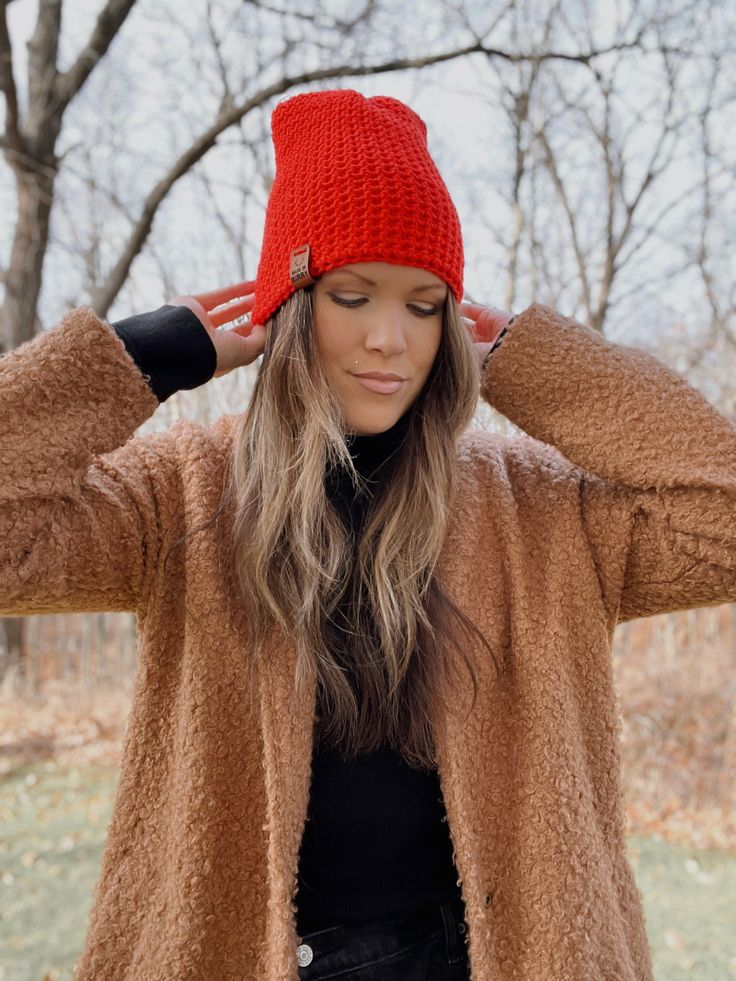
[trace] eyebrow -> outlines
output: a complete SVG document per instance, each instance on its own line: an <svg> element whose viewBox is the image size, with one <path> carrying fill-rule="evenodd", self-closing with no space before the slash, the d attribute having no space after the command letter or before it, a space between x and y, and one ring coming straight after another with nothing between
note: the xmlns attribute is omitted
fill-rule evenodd
<svg viewBox="0 0 736 981"><path fill-rule="evenodd" d="M339 274L355 276L372 287L377 285L374 281L353 270L341 269L333 271L336 279ZM414 293L424 292L431 290L442 289L446 288L444 283L433 283L415 287L409 292Z"/></svg>

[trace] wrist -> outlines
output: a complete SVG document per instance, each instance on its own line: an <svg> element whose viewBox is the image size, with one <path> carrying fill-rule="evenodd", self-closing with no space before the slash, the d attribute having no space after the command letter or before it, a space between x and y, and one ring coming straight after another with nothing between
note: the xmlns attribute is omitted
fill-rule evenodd
<svg viewBox="0 0 736 981"><path fill-rule="evenodd" d="M488 353L484 359L482 365L482 370L485 370L493 354L501 345L509 329L516 319L516 315L512 315L497 337Z"/></svg>
<svg viewBox="0 0 736 981"><path fill-rule="evenodd" d="M167 303L155 310L141 314L136 314L111 324L133 360L149 382L150 386L161 403L181 389L191 390L203 384L212 377L217 365L217 353L212 339L196 313L188 305Z"/></svg>

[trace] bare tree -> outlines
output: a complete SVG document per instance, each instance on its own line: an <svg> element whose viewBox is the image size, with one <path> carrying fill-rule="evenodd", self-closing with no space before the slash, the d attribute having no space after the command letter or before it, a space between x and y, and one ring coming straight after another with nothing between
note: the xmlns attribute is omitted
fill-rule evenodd
<svg viewBox="0 0 736 981"><path fill-rule="evenodd" d="M28 83L28 104L25 117L21 119L7 18L7 3L0 4L0 86L5 97L5 128L0 144L16 183L18 210L8 268L3 273L5 293L2 311L4 350L11 349L34 334L38 327L36 314L57 174L64 160L56 155L56 147L66 111L105 54L133 8L136 0L109 0L99 16L92 32L73 65L66 71L58 71L57 60L62 8L61 0L40 0L36 28L29 44Z"/></svg>
<svg viewBox="0 0 736 981"><path fill-rule="evenodd" d="M719 176L721 195L733 194L733 182L724 188L724 174L733 160L716 165L705 139L716 117L720 126L725 123L727 103L715 104L706 78L728 59L731 32L722 28L719 38L712 24L728 22L728 13L710 3L685 3L651 8L634 4L617 6L608 57L572 66L545 59L511 63L498 59L487 59L496 85L488 86L489 105L495 113L499 91L512 143L504 197L512 217L503 245L507 261L506 303L511 309L527 275L530 286L525 291L535 296L541 284L547 302L571 305L588 324L602 331L615 302L621 310L661 290L700 263L715 322L722 326L734 305L733 280L723 276L717 284L707 277L714 259L705 245L717 218L705 188ZM530 17L527 5L518 5L512 18L513 30L541 53L569 39L579 47L601 48L599 19L592 5L569 5L563 0L549 8L543 20ZM693 242L692 217L702 224L700 259L688 248L678 262L671 258L674 248ZM629 35L642 41L634 51L621 45ZM702 147L693 146L693 134L702 125ZM696 167L697 154L702 154L703 172ZM658 261L668 251L670 262Z"/></svg>
<svg viewBox="0 0 736 981"><path fill-rule="evenodd" d="M204 120L131 208L121 196L109 195L110 206L126 215L128 226L116 256L102 261L102 228L109 229L108 215L80 247L88 274L90 306L103 317L130 276L132 264L147 245L157 213L178 182L196 169L227 132L232 132L294 88L344 79L422 69L475 55L522 62L528 54L489 45L486 37L471 30L447 43L440 15L422 22L422 32L408 33L408 50L397 52L405 33L395 31L397 11L386 2L366 0L349 19L338 17L317 0L291 11L277 2L216 3L207 0L203 25L191 47L198 78L216 78L216 97L202 114ZM15 182L17 211L7 268L1 272L4 295L0 315L0 354L32 338L42 328L38 310L58 180L62 170L92 148L82 138L59 153L65 119L81 103L94 75L102 73L113 42L126 43L125 22L136 12L143 18L145 3L134 0L107 0L72 64L64 71L58 66L63 0L39 0L37 21L29 46L26 110L22 112L14 70L12 46L7 15L10 0L0 0L0 86L5 102L5 125L0 145ZM7 661L22 670L25 662L22 619L6 618ZM187 7L167 9L164 5L146 10L151 23L163 18L167 32L186 30ZM250 70L238 74L237 63L224 55L226 36L239 33L251 59ZM534 57L589 63L608 49L592 49L574 53L550 50ZM91 196L101 193L94 175L86 181ZM189 89L207 89L191 83L191 59L187 58ZM179 99L189 92L179 88Z"/></svg>
<svg viewBox="0 0 736 981"><path fill-rule="evenodd" d="M722 121L727 111L735 122L736 89L733 79L728 80L725 99L718 96L718 82L724 74L724 60L719 53L713 57L706 83L706 92L699 120L702 151L702 199L697 230L693 227L692 242L683 243L686 258L695 264L700 274L709 311L709 334L705 344L695 351L685 367L691 372L701 361L705 349L711 349L718 341L736 356L736 279L733 262L736 246L733 223L728 217L730 213L729 202L733 202L734 152L728 160L728 150L718 144L716 133L722 130ZM736 414L736 390L732 387L730 394L730 410Z"/></svg>

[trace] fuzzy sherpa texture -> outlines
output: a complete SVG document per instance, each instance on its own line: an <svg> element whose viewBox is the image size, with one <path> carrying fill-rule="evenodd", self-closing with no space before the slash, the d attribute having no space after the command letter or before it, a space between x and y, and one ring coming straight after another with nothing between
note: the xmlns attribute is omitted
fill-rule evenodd
<svg viewBox="0 0 736 981"><path fill-rule="evenodd" d="M537 303L521 313L482 375L481 396L525 431L515 438L470 428L457 445L460 485L438 571L452 597L483 632L504 665L499 677L482 646L470 648L481 691L470 716L470 686L450 692L451 709L436 731L440 778L465 902L472 981L649 981L653 975L642 904L626 854L620 772L620 717L610 653L615 623L664 612L736 601L736 428L681 377L646 352L609 342L588 327ZM275 629L256 692L248 691L241 610L225 551L230 512L176 549L165 571L161 556L180 535L206 522L217 506L237 415L224 416L211 426L181 420L162 433L134 436L159 403L110 325L82 306L52 328L0 359L0 412L5 428L0 455L0 614L9 615L79 610L131 610L137 612L139 637L137 673L117 793L77 980L297 981L296 864L308 804L314 696L291 698L296 651L290 638Z"/></svg>

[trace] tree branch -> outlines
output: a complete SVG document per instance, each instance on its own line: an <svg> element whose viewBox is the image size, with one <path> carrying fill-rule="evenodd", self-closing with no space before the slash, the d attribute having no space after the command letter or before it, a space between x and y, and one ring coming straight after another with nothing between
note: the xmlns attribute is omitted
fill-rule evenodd
<svg viewBox="0 0 736 981"><path fill-rule="evenodd" d="M377 66L361 66L345 65L305 72L292 76L286 76L260 90L248 100L220 114L212 125L205 130L176 160L166 175L154 186L145 199L142 212L131 233L117 262L110 272L106 282L91 298L93 307L100 316L104 316L124 283L133 261L150 233L157 210L176 181L186 174L216 143L219 136L249 113L265 104L271 99L297 86L323 79L385 73L411 67L417 68L457 58L482 49L480 45L476 44L442 54L410 59L397 59Z"/></svg>
<svg viewBox="0 0 736 981"><path fill-rule="evenodd" d="M585 305L586 314L589 320L592 314L591 289L587 269L586 259L579 238L575 212L572 206L545 129L544 124L535 130L535 135L543 150L546 166L559 197L568 222L572 244L583 293L583 301Z"/></svg>
<svg viewBox="0 0 736 981"><path fill-rule="evenodd" d="M52 113L52 91L57 75L56 63L61 19L61 0L40 0L37 19L34 32L28 43L28 112L26 122L26 129L29 145L39 144L39 134L47 132L47 122ZM35 145L32 151L35 155L37 151Z"/></svg>
<svg viewBox="0 0 736 981"><path fill-rule="evenodd" d="M80 90L96 65L104 56L135 4L137 0L109 0L99 15L88 40L71 67L66 71L57 75L54 87L55 102L59 112L63 112L69 103Z"/></svg>
<svg viewBox="0 0 736 981"><path fill-rule="evenodd" d="M104 316L125 282L132 264L150 233L157 210L176 181L187 173L215 144L222 133L273 98L301 85L328 79L375 75L401 70L422 68L477 53L503 58L510 61L562 59L588 63L594 58L611 50L634 46L639 40L576 55L553 52L542 54L536 52L531 55L515 54L486 46L480 41L442 53L412 58L399 58L374 66L347 64L318 69L284 77L260 90L250 98L235 107L222 109L216 119L178 158L167 173L150 191L144 203L143 210L106 282L91 298L93 307L100 316Z"/></svg>
<svg viewBox="0 0 736 981"><path fill-rule="evenodd" d="M0 142L0 146L11 148L23 153L26 148L19 121L17 94L12 65L12 48L9 35L6 12L6 3L1 3L0 8L0 90L5 96L6 110L5 131Z"/></svg>

